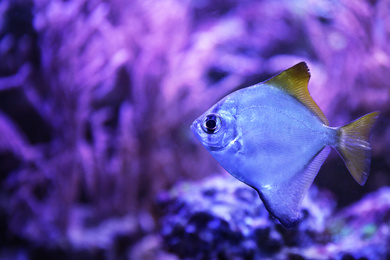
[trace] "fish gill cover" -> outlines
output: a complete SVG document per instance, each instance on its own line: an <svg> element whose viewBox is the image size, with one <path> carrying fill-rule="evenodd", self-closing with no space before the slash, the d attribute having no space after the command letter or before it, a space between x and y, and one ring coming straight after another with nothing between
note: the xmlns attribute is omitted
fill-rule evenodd
<svg viewBox="0 0 390 260"><path fill-rule="evenodd" d="M390 163L389 98L388 72L390 68L390 31L389 0L365 1L247 1L113 0L1 0L0 5L0 211L0 258L41 259L45 257L104 259L153 259L158 256L172 259L176 256L164 251L158 233L161 213L155 202L156 195L183 180L198 180L222 170L196 142L188 128L195 117L222 97L236 89L262 81L302 60L307 61L312 73L310 92L333 125L340 125L375 109L382 112L371 138L373 148L372 173L363 189L355 184L340 160L331 155L315 182L317 186L326 188L335 193L339 208L361 198L363 194L390 185L389 168ZM349 234L341 224L332 230L339 230L341 238ZM366 228L367 237L379 230L371 225Z"/></svg>

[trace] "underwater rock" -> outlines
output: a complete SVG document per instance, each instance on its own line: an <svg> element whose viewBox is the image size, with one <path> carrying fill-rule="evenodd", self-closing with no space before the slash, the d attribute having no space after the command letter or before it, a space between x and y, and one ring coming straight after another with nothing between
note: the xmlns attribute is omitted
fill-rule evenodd
<svg viewBox="0 0 390 260"><path fill-rule="evenodd" d="M330 234L332 234L332 243L328 245L326 251L330 252L335 251L342 252L344 255L342 259L371 259L390 259L390 249L389 245L390 237L390 187L383 187L377 191L368 194L359 201L343 209L334 216L330 221L328 229ZM338 255L333 255L336 259ZM351 256L348 258L345 256Z"/></svg>
<svg viewBox="0 0 390 260"><path fill-rule="evenodd" d="M199 183L184 182L179 184L169 191L160 194L158 200L163 213L161 220L161 232L163 246L166 250L182 259L333 259L337 260L346 259L389 259L390 253L388 246L390 239L390 188L386 187L367 195L359 201L343 209L336 210L336 200L330 192L318 189L314 184L310 189L302 204L301 220L295 229L285 229L278 221L268 214L256 192L251 188L229 176L211 177Z"/></svg>
<svg viewBox="0 0 390 260"><path fill-rule="evenodd" d="M265 257L284 257L287 252L284 248L304 247L320 243L326 242L329 237L324 235L326 221L333 211L335 204L331 194L319 190L313 186L302 204L301 219L296 228L287 230L274 218L268 213L255 190L229 176L223 177L211 177L200 183L181 183L168 192L160 194L159 202L164 212L161 222L161 232L165 247L168 251L177 255L181 258L198 259L257 259Z"/></svg>

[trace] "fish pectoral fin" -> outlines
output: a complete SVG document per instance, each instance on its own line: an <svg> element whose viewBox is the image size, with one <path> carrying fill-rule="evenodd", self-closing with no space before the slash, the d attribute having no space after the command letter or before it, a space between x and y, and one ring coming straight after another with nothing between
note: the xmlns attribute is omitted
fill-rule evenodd
<svg viewBox="0 0 390 260"><path fill-rule="evenodd" d="M280 180L276 180L272 183L263 186L255 187L270 214L277 218L285 228L289 228L294 227L300 218L300 211L301 203L319 170L325 160L329 154L331 147L325 146L321 151L316 154L302 170L296 173L285 173L288 177L281 182Z"/></svg>
<svg viewBox="0 0 390 260"><path fill-rule="evenodd" d="M310 77L309 70L305 62L301 62L286 70L266 81L264 83L275 87L281 89L285 91L297 99L309 109L316 115L318 116L325 125L330 125L327 119L321 110L310 95L308 88L308 84Z"/></svg>

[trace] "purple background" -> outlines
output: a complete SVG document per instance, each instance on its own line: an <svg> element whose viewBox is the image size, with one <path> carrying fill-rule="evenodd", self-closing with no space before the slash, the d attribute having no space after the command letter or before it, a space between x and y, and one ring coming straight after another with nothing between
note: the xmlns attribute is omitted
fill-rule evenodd
<svg viewBox="0 0 390 260"><path fill-rule="evenodd" d="M345 0L321 1L189 0L114 0L110 1L92 0L1 0L0 6L0 256L19 256L20 250L37 258L48 248L107 248L115 235L123 233L126 250L146 235L158 229L159 212L155 202L156 195L183 180L198 180L215 173L226 174L217 163L195 139L189 129L191 122L219 99L235 90L264 80L300 61L307 62L312 75L309 85L310 92L333 126L341 125L374 110L381 110L381 115L372 134L373 154L371 175L363 189L354 181L335 152L327 160L315 181L318 186L331 190L336 196L339 208L359 199L363 194L390 183L390 132L388 127L390 115L390 17L389 0L354 1Z"/></svg>

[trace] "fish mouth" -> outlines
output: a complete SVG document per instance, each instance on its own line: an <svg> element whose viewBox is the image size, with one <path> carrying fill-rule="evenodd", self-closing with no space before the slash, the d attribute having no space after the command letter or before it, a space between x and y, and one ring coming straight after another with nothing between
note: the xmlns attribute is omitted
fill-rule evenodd
<svg viewBox="0 0 390 260"><path fill-rule="evenodd" d="M202 139L199 133L199 130L201 130L200 127L199 123L199 119L197 119L191 124L190 128L195 136L196 136L197 139L202 142Z"/></svg>

